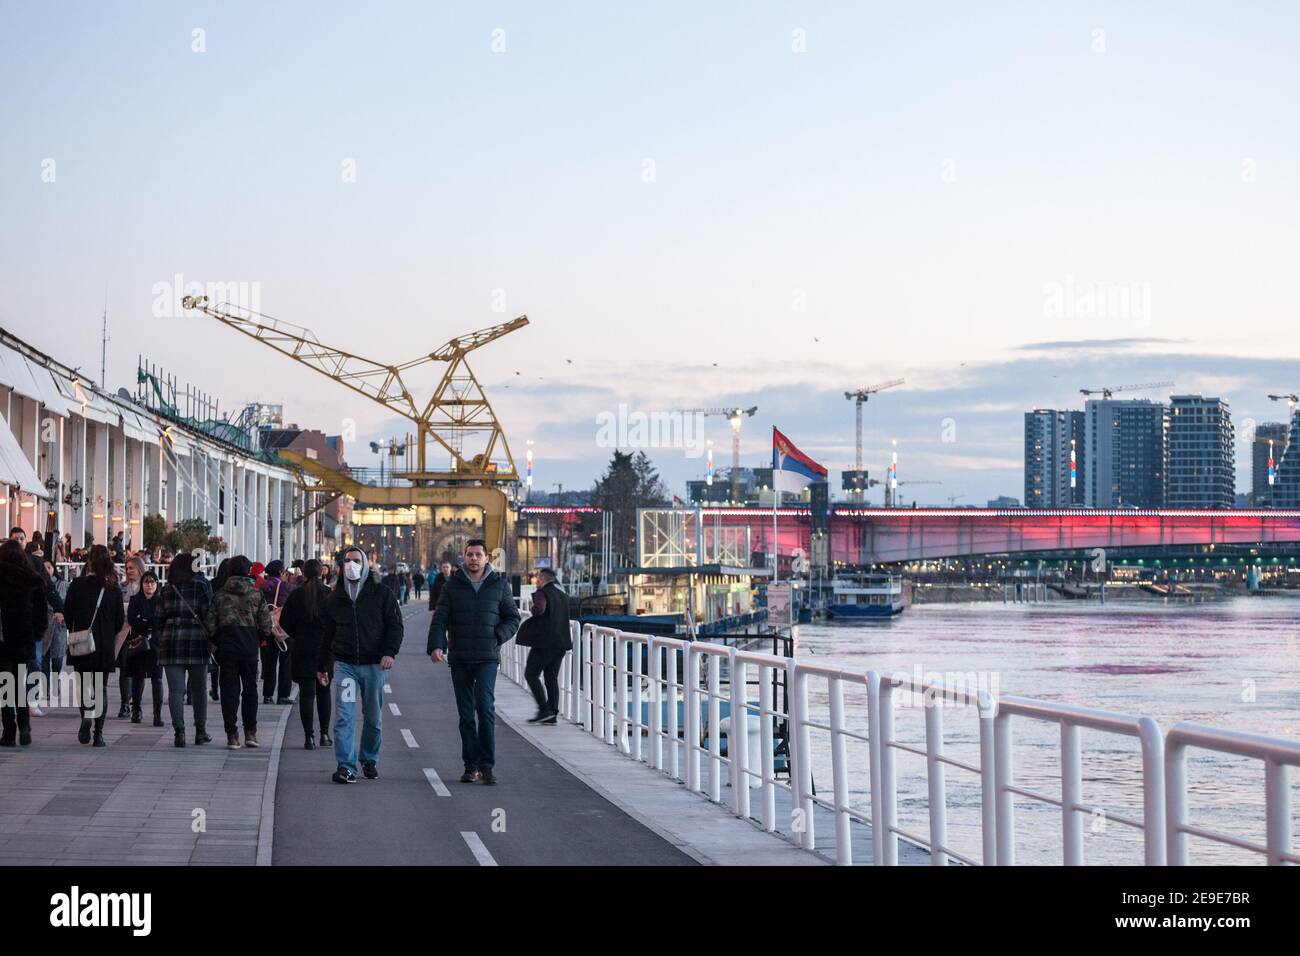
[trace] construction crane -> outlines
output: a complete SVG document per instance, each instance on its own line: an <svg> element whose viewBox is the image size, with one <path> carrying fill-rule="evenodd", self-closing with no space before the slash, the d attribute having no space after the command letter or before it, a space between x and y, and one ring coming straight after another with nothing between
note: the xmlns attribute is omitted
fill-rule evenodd
<svg viewBox="0 0 1300 956"><path fill-rule="evenodd" d="M1080 388L1080 393L1086 397L1096 394L1101 394L1107 401L1115 392L1145 390L1154 388L1173 387L1175 382L1169 381L1157 382L1110 387L1104 386L1097 389Z"/></svg>
<svg viewBox="0 0 1300 956"><path fill-rule="evenodd" d="M485 537L491 546L502 547L507 500L499 486L519 480L503 431L466 359L469 353L528 324L526 316L457 337L433 351L399 365L387 365L321 343L312 331L236 305L210 303L208 296L184 296L183 308L201 312L413 421L418 434L406 444L415 448L416 468L400 475L411 482L409 487L370 488L300 453L279 449L278 454L333 489L376 506L469 505L483 508ZM403 374L435 362L446 365L429 401L419 404L404 383ZM449 455L449 468L431 469L426 449L430 440Z"/></svg>
<svg viewBox="0 0 1300 956"><path fill-rule="evenodd" d="M1300 401L1300 395L1292 393L1288 394L1269 394L1268 398L1274 401L1287 401L1289 410L1293 412L1295 407Z"/></svg>
<svg viewBox="0 0 1300 956"><path fill-rule="evenodd" d="M740 435L743 418L753 416L757 410L757 405L746 409L731 407L681 409L677 410L684 414L698 414L706 416L720 416L728 418L731 425L732 433L731 503L739 503Z"/></svg>
<svg viewBox="0 0 1300 956"><path fill-rule="evenodd" d="M845 399L855 401L856 429L855 487L851 492L855 501L861 503L865 490L862 484L863 462L862 419L862 405L868 401L870 395L904 384L905 380L900 378L855 391L845 391Z"/></svg>

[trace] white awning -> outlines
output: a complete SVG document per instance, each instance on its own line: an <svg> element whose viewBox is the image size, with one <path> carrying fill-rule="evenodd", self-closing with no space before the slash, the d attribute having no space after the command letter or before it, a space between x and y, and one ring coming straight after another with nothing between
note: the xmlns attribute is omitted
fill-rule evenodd
<svg viewBox="0 0 1300 956"><path fill-rule="evenodd" d="M18 487L22 491L48 500L48 493L43 483L30 463L7 423L0 420L0 483Z"/></svg>
<svg viewBox="0 0 1300 956"><path fill-rule="evenodd" d="M87 420L109 425L116 426L119 421L119 411L113 403L93 389L82 383L74 388L78 402L76 409Z"/></svg>
<svg viewBox="0 0 1300 956"><path fill-rule="evenodd" d="M120 411L121 425L126 436L131 439L154 443L158 442L158 429L149 422L144 421L134 412L123 407Z"/></svg>
<svg viewBox="0 0 1300 956"><path fill-rule="evenodd" d="M43 401L43 396L31 374L31 370L23 356L7 346L0 346L0 383L12 389L24 397L37 401Z"/></svg>
<svg viewBox="0 0 1300 956"><path fill-rule="evenodd" d="M42 396L41 400L47 409L62 417L68 417L73 413L74 407L64 396L55 383L55 379L50 370L43 366L28 362L28 366L36 385Z"/></svg>

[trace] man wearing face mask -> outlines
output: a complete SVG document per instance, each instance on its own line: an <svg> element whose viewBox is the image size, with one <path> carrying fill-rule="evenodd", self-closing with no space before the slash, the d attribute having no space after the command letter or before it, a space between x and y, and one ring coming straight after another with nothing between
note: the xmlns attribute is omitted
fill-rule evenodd
<svg viewBox="0 0 1300 956"><path fill-rule="evenodd" d="M366 779L378 779L377 763L381 742L383 673L391 668L403 640L403 621L393 592L373 580L365 553L355 546L346 550L341 558L341 579L324 603L322 637L317 664L317 681L328 687L332 663L335 685L334 743L337 769L332 778L336 783L355 783L357 779L357 751L354 708L361 703L363 725L360 750L361 769Z"/></svg>

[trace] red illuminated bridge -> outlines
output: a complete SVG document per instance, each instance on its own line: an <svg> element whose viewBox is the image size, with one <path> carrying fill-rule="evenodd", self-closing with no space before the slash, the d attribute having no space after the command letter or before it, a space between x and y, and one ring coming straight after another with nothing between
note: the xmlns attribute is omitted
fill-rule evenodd
<svg viewBox="0 0 1300 956"><path fill-rule="evenodd" d="M898 509L838 507L831 510L828 533L831 561L853 564L903 562L1004 553L1093 549L1141 548L1176 545L1300 543L1300 510L972 509ZM751 551L769 553L774 532L771 508L707 508L678 512L690 527L698 515L707 538L713 528L748 527ZM776 516L778 551L784 557L798 547L810 554L810 511L806 508L780 508Z"/></svg>

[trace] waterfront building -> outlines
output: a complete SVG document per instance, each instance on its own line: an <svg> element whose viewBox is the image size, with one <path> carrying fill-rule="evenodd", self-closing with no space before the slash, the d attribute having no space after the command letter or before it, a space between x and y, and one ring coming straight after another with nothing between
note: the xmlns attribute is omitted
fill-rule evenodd
<svg viewBox="0 0 1300 956"><path fill-rule="evenodd" d="M136 398L123 388L115 393L99 388L71 368L4 330L0 334L0 511L5 526L70 534L74 550L92 543L108 544L120 533L126 550L144 547L144 519L159 514L170 528L185 519L201 519L224 544L212 557L241 553L263 562L319 555L320 516L310 512L317 493L302 488L297 474L257 448L252 433L239 422L215 416L215 403L194 400L195 392L140 365Z"/></svg>
<svg viewBox="0 0 1300 956"><path fill-rule="evenodd" d="M1275 481L1269 495L1269 506L1279 508L1300 508L1300 411L1292 414L1286 447L1277 462Z"/></svg>
<svg viewBox="0 0 1300 956"><path fill-rule="evenodd" d="M1082 504L1084 500L1084 467L1086 460L1084 413L1078 411L1037 409L1025 414L1024 463L1024 506L1030 508L1056 508Z"/></svg>
<svg viewBox="0 0 1300 956"><path fill-rule="evenodd" d="M1168 443L1166 481L1164 504L1170 508L1211 508L1232 509L1235 501L1234 431L1228 404L1220 398L1187 394L1171 396L1168 419L1167 439Z"/></svg>
<svg viewBox="0 0 1300 956"><path fill-rule="evenodd" d="M1085 402L1085 506L1099 508L1125 507L1158 508L1164 504L1167 451L1168 407L1145 399L1124 400L1102 399Z"/></svg>

